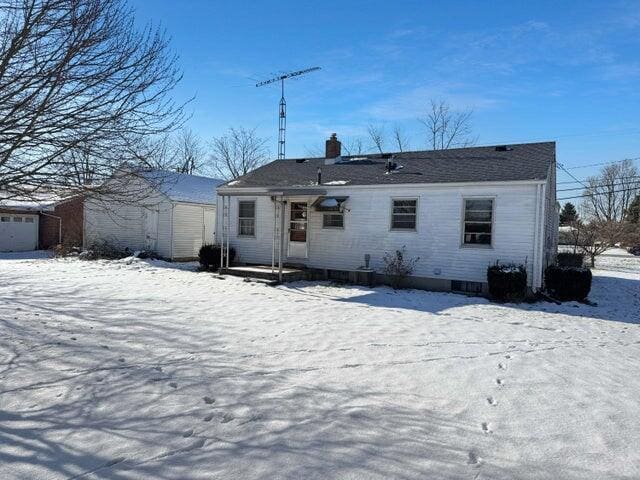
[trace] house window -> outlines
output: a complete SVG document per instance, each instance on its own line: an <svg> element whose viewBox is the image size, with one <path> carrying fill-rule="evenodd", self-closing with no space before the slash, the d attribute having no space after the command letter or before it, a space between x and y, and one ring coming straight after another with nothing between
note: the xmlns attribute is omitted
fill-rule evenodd
<svg viewBox="0 0 640 480"><path fill-rule="evenodd" d="M6 216L2 216L1 218L0 216L0 221L3 222L10 222L10 217Z"/></svg>
<svg viewBox="0 0 640 480"><path fill-rule="evenodd" d="M392 199L392 210L391 229L396 230L416 230L417 212L417 199Z"/></svg>
<svg viewBox="0 0 640 480"><path fill-rule="evenodd" d="M13 222L16 222L21 223L23 221L22 217L13 217Z"/></svg>
<svg viewBox="0 0 640 480"><path fill-rule="evenodd" d="M34 223L34 218L32 217L25 217L24 219L25 223Z"/></svg>
<svg viewBox="0 0 640 480"><path fill-rule="evenodd" d="M344 218L342 212L335 212L331 213L323 213L323 228L344 228Z"/></svg>
<svg viewBox="0 0 640 480"><path fill-rule="evenodd" d="M491 245L492 241L493 203L493 199L464 199L464 212L463 245Z"/></svg>
<svg viewBox="0 0 640 480"><path fill-rule="evenodd" d="M239 201L239 226L238 230L240 236L255 236L255 201Z"/></svg>

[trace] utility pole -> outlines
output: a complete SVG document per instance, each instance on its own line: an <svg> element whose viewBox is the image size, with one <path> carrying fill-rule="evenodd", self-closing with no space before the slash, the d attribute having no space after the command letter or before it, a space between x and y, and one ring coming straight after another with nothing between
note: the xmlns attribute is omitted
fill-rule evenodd
<svg viewBox="0 0 640 480"><path fill-rule="evenodd" d="M313 67L307 69L286 73L268 80L263 81L256 84L256 87L259 87L277 82L281 82L281 98L279 104L279 120L278 143L278 159L285 159L286 127L286 103L284 93L284 82L286 79L298 76L318 70L320 70L320 67Z"/></svg>

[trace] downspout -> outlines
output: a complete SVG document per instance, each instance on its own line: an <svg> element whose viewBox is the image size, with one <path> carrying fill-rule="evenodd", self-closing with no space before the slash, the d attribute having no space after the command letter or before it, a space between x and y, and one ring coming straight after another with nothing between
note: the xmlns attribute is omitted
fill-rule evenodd
<svg viewBox="0 0 640 480"><path fill-rule="evenodd" d="M532 262L533 271L532 280L532 289L534 292L537 287L538 281L538 269L537 262L538 264L537 254L538 250L539 230L539 224L540 220L539 215L540 210L539 206L540 186L536 184L535 203L535 213L534 230Z"/></svg>
<svg viewBox="0 0 640 480"><path fill-rule="evenodd" d="M230 198L228 199L227 212L227 228L226 249L226 267L228 270L229 266L229 248L230 226Z"/></svg>
<svg viewBox="0 0 640 480"><path fill-rule="evenodd" d="M47 213L43 211L39 211L40 214L46 216L57 219L59 222L58 241L58 245L62 244L62 218L58 216L50 214ZM40 225L38 225L38 228L40 228Z"/></svg>
<svg viewBox="0 0 640 480"><path fill-rule="evenodd" d="M544 255L545 239L546 231L545 233L546 221L545 217L546 213L546 183L541 185L541 210L540 214L539 243L539 259L540 267L539 265L540 277L540 289L542 289L543 279L543 268L545 267L543 264Z"/></svg>
<svg viewBox="0 0 640 480"><path fill-rule="evenodd" d="M171 224L170 228L171 232L170 239L170 253L171 259L173 262L174 254L174 248L173 250L174 244L174 217L175 203L171 202Z"/></svg>
<svg viewBox="0 0 640 480"><path fill-rule="evenodd" d="M278 265L279 271L278 275L279 281L281 284L283 280L283 266L284 244L284 237L285 221L286 203L283 196L281 199L280 234L279 264Z"/></svg>

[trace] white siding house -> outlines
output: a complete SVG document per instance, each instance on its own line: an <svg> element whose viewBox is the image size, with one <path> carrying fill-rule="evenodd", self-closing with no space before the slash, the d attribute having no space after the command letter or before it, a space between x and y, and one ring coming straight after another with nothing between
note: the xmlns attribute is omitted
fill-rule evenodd
<svg viewBox="0 0 640 480"><path fill-rule="evenodd" d="M134 179L127 179L125 188L116 187L109 189L118 192L114 195L108 194L88 198L85 202L84 217L84 241L85 247L100 243L106 243L133 251L140 250L154 251L162 257L173 260L183 260L196 258L201 245L215 243L216 188L222 181L215 179L163 171L153 171L140 174ZM114 178L111 182L119 182L120 178Z"/></svg>
<svg viewBox="0 0 640 480"><path fill-rule="evenodd" d="M507 146L467 148L444 152L412 152L393 155L276 161L218 189L220 210L217 218L219 231L225 226L226 242L235 248L238 263L271 265L278 257L280 226L283 219L283 263L323 270L355 270L364 266L368 256L370 269L382 274L384 254L405 248L407 256L419 259L412 274L412 284L426 288L468 290L485 288L487 266L498 262L526 265L531 289L541 288L543 269L556 253L555 175L555 143ZM280 207L285 214L280 218Z"/></svg>

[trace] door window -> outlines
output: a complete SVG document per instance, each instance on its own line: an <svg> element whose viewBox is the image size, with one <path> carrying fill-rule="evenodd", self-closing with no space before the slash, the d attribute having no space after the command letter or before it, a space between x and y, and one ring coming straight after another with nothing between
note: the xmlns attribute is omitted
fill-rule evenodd
<svg viewBox="0 0 640 480"><path fill-rule="evenodd" d="M297 202L292 202L290 212L290 241L299 242L307 242L307 226L308 216L307 203Z"/></svg>

